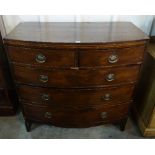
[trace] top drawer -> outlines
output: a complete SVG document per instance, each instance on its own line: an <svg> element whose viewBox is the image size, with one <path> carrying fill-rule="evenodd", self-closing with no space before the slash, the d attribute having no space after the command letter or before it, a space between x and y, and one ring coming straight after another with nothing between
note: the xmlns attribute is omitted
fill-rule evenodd
<svg viewBox="0 0 155 155"><path fill-rule="evenodd" d="M124 65L133 64L137 64L141 63L144 54L145 46L143 45L141 46L139 46L127 48L114 49L92 50L81 50L79 51L80 57L79 63L80 67L86 67L103 66L111 66Z"/></svg>
<svg viewBox="0 0 155 155"><path fill-rule="evenodd" d="M8 55L9 57L12 62L16 62L17 63L30 65L44 67L69 67L74 66L74 50L69 49L65 50L54 50L40 49L36 49L26 48L18 47L8 46L8 51L7 49Z"/></svg>

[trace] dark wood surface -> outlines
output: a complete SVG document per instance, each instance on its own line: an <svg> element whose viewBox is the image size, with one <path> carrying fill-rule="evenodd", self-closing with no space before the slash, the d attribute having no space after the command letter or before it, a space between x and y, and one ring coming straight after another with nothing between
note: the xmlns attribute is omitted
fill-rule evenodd
<svg viewBox="0 0 155 155"><path fill-rule="evenodd" d="M132 64L141 64L143 56L145 47L146 46L143 45L139 46L135 46L135 47L116 49L118 48L97 50L96 49L86 50L79 50L81 49L75 50L77 49L71 50L68 49L64 50L55 50L39 49L25 48L10 46L8 48L8 54L11 62L15 64L25 66L25 65L30 66L46 68L67 68L71 67L76 66L84 68L89 67L99 67L112 66L116 66ZM109 63L108 60L111 55L117 55L119 59L117 63ZM43 63L39 63L36 61L36 57L40 54L41 54L45 56L45 62Z"/></svg>
<svg viewBox="0 0 155 155"><path fill-rule="evenodd" d="M117 85L127 83L133 83L137 81L139 70L139 65L132 65L134 66L126 67L121 67L102 69L81 69L77 70L71 69L60 70L62 69L54 70L45 70L28 67L14 66L14 69L13 67L15 81L18 83L29 84L34 85L51 87L64 88L68 87L68 88L97 87L103 87L113 85ZM114 80L112 81L107 81L107 76L110 74L114 74ZM41 76L46 76L48 79L47 83L40 80Z"/></svg>
<svg viewBox="0 0 155 155"><path fill-rule="evenodd" d="M16 111L17 105L17 99L15 91L15 88L13 84L13 79L11 79L11 77L10 70L8 66L8 62L6 57L6 53L5 53L2 39L1 32L0 35L0 116L5 116L14 115Z"/></svg>
<svg viewBox="0 0 155 155"><path fill-rule="evenodd" d="M142 68L141 77L139 81L137 86L137 90L135 96L135 106L140 116L144 122L146 126L148 126L151 120L151 118L154 112L155 104L155 68L155 55L154 53L155 45L149 45L149 54L148 52L145 58L144 64Z"/></svg>
<svg viewBox="0 0 155 155"><path fill-rule="evenodd" d="M104 50L83 50L79 51L79 66L86 67L90 67L90 66L94 67L99 66L99 67L104 66L116 66L121 65L136 64L140 64L142 62L143 54L145 46L143 45L144 46L139 46L127 48L116 49ZM110 63L109 64L108 59L111 55L117 55L118 57L119 58L117 63Z"/></svg>
<svg viewBox="0 0 155 155"><path fill-rule="evenodd" d="M120 126L124 129L127 118L130 105L133 99L133 91L135 90L135 86L139 78L139 74L146 49L147 43L149 38L139 29L131 23L125 22L117 22L115 23L20 23L4 40L5 46L12 71L12 75L17 86L19 98L23 108L23 112L27 129L29 132L32 121L37 121L45 123L50 123L57 126L70 127L88 127L105 123L122 122ZM36 56L41 53L46 60L43 62L36 61ZM50 95L50 100L42 101L42 94ZM103 99L104 95L110 93L112 98L108 101ZM110 81L107 81L107 75L114 74L114 80ZM117 57L117 61L109 61L111 56ZM44 77L44 82L40 80L40 77Z"/></svg>
<svg viewBox="0 0 155 155"><path fill-rule="evenodd" d="M24 104L24 101L23 103L23 110L24 114L28 120L38 121L44 123L52 123L53 125L65 127L88 127L105 123L113 123L117 121L119 121L127 115L128 111L129 103L126 103L120 105L122 106L117 105L111 106L107 105L99 106L95 106L91 108L77 110L71 109L62 109L61 111L61 108L52 108L44 106L37 106ZM106 112L105 116L100 115L104 112Z"/></svg>
<svg viewBox="0 0 155 155"><path fill-rule="evenodd" d="M145 59L143 63L141 74L139 81L137 85L137 88L134 99L134 103L132 109L136 121L140 129L143 136L150 137L154 137L155 135L155 44L154 39L155 37L153 37L152 39L151 37L151 42L148 46L148 51L146 54Z"/></svg>
<svg viewBox="0 0 155 155"><path fill-rule="evenodd" d="M18 87L19 97L20 95L20 100L24 100L27 101L32 104L37 105L43 105L68 107L72 107L73 109L92 106L93 105L100 105L109 104L107 105L119 104L123 102L127 102L131 100L132 100L132 95L134 87L134 83L130 85L124 85L117 87L100 88L92 89L55 89L45 88L35 87L24 85ZM105 97L106 94L110 94L109 100L106 100ZM44 98L43 97L44 93L48 95L48 99Z"/></svg>
<svg viewBox="0 0 155 155"><path fill-rule="evenodd" d="M19 64L36 66L49 67L71 67L75 65L75 50L56 50L38 49L26 48L14 47L10 46L12 47L8 47L8 51L9 57L11 60L11 62ZM45 62L43 63L38 63L36 60L36 58L38 54L41 54L45 56L46 58Z"/></svg>
<svg viewBox="0 0 155 155"><path fill-rule="evenodd" d="M24 23L20 23L6 38L6 39L32 42L40 42L47 43L45 42L54 43L77 43L81 42L79 43L109 43L116 42L135 41L139 41L148 39L147 35L146 35L139 29L131 23L129 22L105 22L101 23L97 22L87 22L89 23L83 22L84 23L78 22L70 22L64 23L60 22L56 23L34 22L26 22Z"/></svg>

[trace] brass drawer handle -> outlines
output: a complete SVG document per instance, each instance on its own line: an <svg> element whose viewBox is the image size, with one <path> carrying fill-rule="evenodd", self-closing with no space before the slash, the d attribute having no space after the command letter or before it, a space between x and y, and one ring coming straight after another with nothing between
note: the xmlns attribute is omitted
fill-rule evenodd
<svg viewBox="0 0 155 155"><path fill-rule="evenodd" d="M45 114L45 118L52 118L52 116L51 112L46 112Z"/></svg>
<svg viewBox="0 0 155 155"><path fill-rule="evenodd" d="M118 62L118 56L115 54L113 54L109 56L108 59L109 64L110 63L114 63Z"/></svg>
<svg viewBox="0 0 155 155"><path fill-rule="evenodd" d="M109 101L111 99L111 95L108 93L106 94L100 98L106 101Z"/></svg>
<svg viewBox="0 0 155 155"><path fill-rule="evenodd" d="M102 120L103 119L107 118L107 112L102 112L101 115Z"/></svg>
<svg viewBox="0 0 155 155"><path fill-rule="evenodd" d="M46 61L46 57L42 54L38 54L36 57L36 62L40 63L44 63Z"/></svg>
<svg viewBox="0 0 155 155"><path fill-rule="evenodd" d="M40 75L40 81L46 83L48 80L48 76L46 75Z"/></svg>
<svg viewBox="0 0 155 155"><path fill-rule="evenodd" d="M107 81L110 82L114 80L115 80L115 75L111 73L107 75L106 78Z"/></svg>
<svg viewBox="0 0 155 155"><path fill-rule="evenodd" d="M41 100L48 101L50 98L49 94L43 93L41 97L43 99Z"/></svg>

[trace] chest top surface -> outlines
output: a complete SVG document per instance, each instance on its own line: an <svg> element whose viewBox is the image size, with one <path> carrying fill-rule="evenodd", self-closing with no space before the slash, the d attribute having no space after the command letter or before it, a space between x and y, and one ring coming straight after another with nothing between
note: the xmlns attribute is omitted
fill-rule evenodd
<svg viewBox="0 0 155 155"><path fill-rule="evenodd" d="M52 22L54 23L46 22L23 22L25 23L21 23L15 27L15 29L6 36L5 41L9 40L14 41L24 41L37 42L44 43L42 42L53 43L106 43L136 41L145 40L149 39L145 33L139 29L133 24L129 22L76 22Z"/></svg>

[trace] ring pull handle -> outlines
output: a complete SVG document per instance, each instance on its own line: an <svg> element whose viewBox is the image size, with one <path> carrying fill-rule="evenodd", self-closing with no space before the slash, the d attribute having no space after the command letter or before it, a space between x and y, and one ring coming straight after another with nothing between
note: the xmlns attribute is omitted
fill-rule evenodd
<svg viewBox="0 0 155 155"><path fill-rule="evenodd" d="M109 101L111 99L111 95L108 93L101 97L102 100Z"/></svg>
<svg viewBox="0 0 155 155"><path fill-rule="evenodd" d="M46 112L45 114L45 118L52 118L52 116L51 112Z"/></svg>
<svg viewBox="0 0 155 155"><path fill-rule="evenodd" d="M114 54L110 55L108 58L108 62L110 63L114 63L118 62L118 55Z"/></svg>
<svg viewBox="0 0 155 155"><path fill-rule="evenodd" d="M107 75L106 78L107 81L110 82L114 80L115 80L115 75L112 73L111 73Z"/></svg>
<svg viewBox="0 0 155 155"><path fill-rule="evenodd" d="M49 94L43 93L41 97L42 99L42 100L46 101L50 100L50 98Z"/></svg>
<svg viewBox="0 0 155 155"><path fill-rule="evenodd" d="M107 112L102 112L101 115L102 120L103 119L107 118Z"/></svg>
<svg viewBox="0 0 155 155"><path fill-rule="evenodd" d="M37 56L36 54L36 62L40 63L44 63L46 61L46 57L42 54L38 54Z"/></svg>
<svg viewBox="0 0 155 155"><path fill-rule="evenodd" d="M44 83L46 83L48 80L48 76L46 75L40 75L40 81Z"/></svg>

